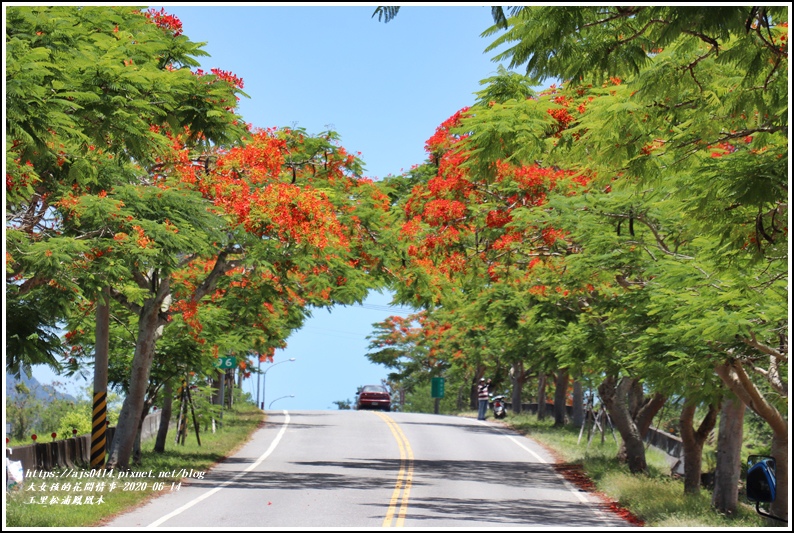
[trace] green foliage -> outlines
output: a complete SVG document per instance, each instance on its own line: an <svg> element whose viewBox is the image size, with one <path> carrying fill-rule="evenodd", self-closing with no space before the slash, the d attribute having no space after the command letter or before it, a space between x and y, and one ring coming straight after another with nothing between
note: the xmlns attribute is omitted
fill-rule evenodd
<svg viewBox="0 0 794 533"><path fill-rule="evenodd" d="M73 430L77 430L76 435L80 436L92 433L92 414L84 409L80 409L71 411L61 418L57 431L58 435L69 438L73 435Z"/></svg>
<svg viewBox="0 0 794 533"><path fill-rule="evenodd" d="M6 11L8 137L6 144L8 254L6 296L11 320L6 335L10 356L6 367L15 373L43 362L58 369L63 348L54 331L84 297L92 298L98 286L126 275L135 260L151 261L155 255L139 248L125 260L94 261L106 252L109 244L124 246L110 238L128 221L127 233L137 226L151 232L170 250L203 241L186 230L179 238L162 228L163 218L174 217L179 224L183 220L151 190L146 196L129 194L147 180L141 178L149 170L163 170L162 157L172 144L171 135L189 125L194 136L187 141L196 147L238 139L244 131L242 120L229 109L241 91L229 81L216 75L189 71L198 64L194 57L206 54L199 43L191 43L179 28L164 26L143 12L129 7L14 6ZM210 228L202 205L203 220L191 220L197 226ZM133 301L140 300L128 286L122 289ZM31 301L38 302L35 314L27 310ZM152 209L163 209L153 218Z"/></svg>
<svg viewBox="0 0 794 533"><path fill-rule="evenodd" d="M480 85L484 85L486 87L477 93L477 99L475 105L480 106L489 106L496 103L502 104L511 100L521 101L535 96L535 93L530 82L526 77L514 72L509 71L501 65L499 65L495 76L480 81Z"/></svg>
<svg viewBox="0 0 794 533"><path fill-rule="evenodd" d="M663 49L680 40L706 43L713 47L712 53L729 51L744 50L740 57L748 58L747 66L752 65L753 50L768 43L766 26L787 20L787 8L779 6L751 9L741 6L633 6L571 7L555 6L551 8L537 6L524 8L508 21L508 30L496 39L485 51L489 51L506 44L515 43L507 50L498 55L494 60L510 60L509 68L526 65L527 75L541 82L551 77L577 81L591 79L600 84L607 76L636 76ZM727 48L724 41L733 36L742 36L743 40ZM484 32L486 36L497 34L500 29L496 26ZM747 31L754 22L753 31Z"/></svg>
<svg viewBox="0 0 794 533"><path fill-rule="evenodd" d="M353 402L349 399L345 399L347 400L340 400L332 402L332 403L336 405L338 410L351 410L353 407Z"/></svg>
<svg viewBox="0 0 794 533"><path fill-rule="evenodd" d="M37 385L30 389L22 382L17 382L13 392L6 397L6 407L7 419L12 425L12 444L31 444L30 435L35 433L44 442L49 441L51 433L55 432L58 439L73 437L72 429L78 429L78 435L91 434L92 410L91 391L87 388L80 397L75 400L64 396L62 384L56 382L50 385ZM108 396L108 419L113 425L117 421L121 403L119 396L111 392Z"/></svg>
<svg viewBox="0 0 794 533"><path fill-rule="evenodd" d="M6 396L6 412L7 420L11 425L11 437L19 441L26 441L34 430L35 424L38 418L38 414L42 406L42 401L32 395L29 389L23 382L15 384L14 393Z"/></svg>
<svg viewBox="0 0 794 533"><path fill-rule="evenodd" d="M431 384L429 380L415 385L411 391L406 393L404 406L401 410L405 412L428 413L434 413L436 399L431 397ZM440 399L439 406L439 414L447 414L457 412L457 400L455 392L458 384L448 381L445 385L445 397Z"/></svg>
<svg viewBox="0 0 794 533"><path fill-rule="evenodd" d="M66 312L65 303L53 290L41 290L37 299L21 298L7 306L4 319L6 342L6 370L20 378L22 372L29 376L33 365L44 364L56 369L60 368L60 357L65 353L60 338L58 328L58 318Z"/></svg>
<svg viewBox="0 0 794 533"><path fill-rule="evenodd" d="M59 438L67 438L73 436L73 429L77 429L77 436L91 434L92 430L93 410L93 391L91 385L84 390L81 397L74 403L70 403L67 409L63 409L58 417L54 419ZM106 418L111 426L115 426L118 421L122 400L118 394L111 391L107 394L107 403Z"/></svg>

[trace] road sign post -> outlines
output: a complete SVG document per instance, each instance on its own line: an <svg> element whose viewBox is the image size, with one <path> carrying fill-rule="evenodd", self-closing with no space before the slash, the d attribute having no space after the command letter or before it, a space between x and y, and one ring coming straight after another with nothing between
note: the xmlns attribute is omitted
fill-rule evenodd
<svg viewBox="0 0 794 533"><path fill-rule="evenodd" d="M444 398L445 392L445 378L441 377L435 377L431 379L431 398Z"/></svg>
<svg viewBox="0 0 794 533"><path fill-rule="evenodd" d="M226 370L231 369L236 367L236 357L218 357L216 361L216 367L222 370Z"/></svg>
<svg viewBox="0 0 794 533"><path fill-rule="evenodd" d="M434 404L434 414L440 414L440 399L444 397L445 390L445 378L441 377L435 377L431 379L431 397L435 399Z"/></svg>

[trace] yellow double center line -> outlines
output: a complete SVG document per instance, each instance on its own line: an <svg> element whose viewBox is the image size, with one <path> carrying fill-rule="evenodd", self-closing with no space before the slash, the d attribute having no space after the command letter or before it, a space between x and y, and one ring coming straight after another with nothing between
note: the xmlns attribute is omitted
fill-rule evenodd
<svg viewBox="0 0 794 533"><path fill-rule="evenodd" d="M389 427L397 442L400 452L400 466L394 490L391 497L389 507L383 523L383 527L391 527L394 520L394 526L399 527L403 526L407 510L409 495L412 483L412 479L414 466L414 459L412 450L408 441L401 429L389 416L382 413L377 413L386 423Z"/></svg>

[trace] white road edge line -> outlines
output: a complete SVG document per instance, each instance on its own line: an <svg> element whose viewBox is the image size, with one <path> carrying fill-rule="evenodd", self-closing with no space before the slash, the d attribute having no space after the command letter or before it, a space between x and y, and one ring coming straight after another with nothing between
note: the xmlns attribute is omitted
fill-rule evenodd
<svg viewBox="0 0 794 533"><path fill-rule="evenodd" d="M478 422L494 429L504 435L518 446L532 455L540 462L544 464L549 464L547 461L532 450L526 447L512 436L499 428L490 425L478 420ZM567 480L559 474L558 474L569 491L575 495L579 499L581 503L592 503L586 497ZM599 509L592 509L595 514L605 523L609 523L609 519L605 513Z"/></svg>
<svg viewBox="0 0 794 533"><path fill-rule="evenodd" d="M261 464L276 448L286 430L291 418L288 413L285 409L283 413L286 417L281 429L265 453L247 468L233 477L233 478L224 482L219 486L205 493L193 500L145 527L156 527L168 520L181 513L214 494L223 488L231 484Z"/></svg>

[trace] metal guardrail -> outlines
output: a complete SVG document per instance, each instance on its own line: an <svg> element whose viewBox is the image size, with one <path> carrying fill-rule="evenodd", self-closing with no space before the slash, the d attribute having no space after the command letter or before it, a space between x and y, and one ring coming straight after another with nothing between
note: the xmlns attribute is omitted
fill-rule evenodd
<svg viewBox="0 0 794 533"><path fill-rule="evenodd" d="M683 447L681 438L666 432L657 428L650 427L644 439L646 443L660 450L669 456L673 473L683 473ZM522 412L527 412L531 414L537 414L538 408L537 403L522 403ZM547 403L546 406L548 416L554 416L554 408L553 403ZM572 406L566 406L567 415L572 417ZM507 410L512 409L512 403L506 402Z"/></svg>
<svg viewBox="0 0 794 533"><path fill-rule="evenodd" d="M91 435L87 434L46 443L38 443L10 448L6 448L6 457L10 460L22 462L23 471L34 470L51 470L57 468L88 468L90 464ZM141 427L141 440L155 435L158 430L162 411L158 410L145 418ZM112 426L107 429L106 436L107 440L106 449L110 449L116 428Z"/></svg>

